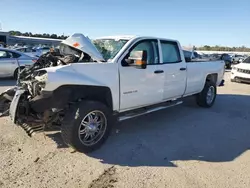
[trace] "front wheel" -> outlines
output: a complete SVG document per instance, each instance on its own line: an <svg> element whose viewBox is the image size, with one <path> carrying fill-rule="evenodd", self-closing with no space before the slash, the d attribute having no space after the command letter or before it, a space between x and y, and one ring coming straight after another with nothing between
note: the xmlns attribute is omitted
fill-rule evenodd
<svg viewBox="0 0 250 188"><path fill-rule="evenodd" d="M216 84L212 82L206 82L204 87L202 91L198 94L197 93L196 100L197 104L202 107L208 108L212 107L214 103L216 98L217 92Z"/></svg>
<svg viewBox="0 0 250 188"><path fill-rule="evenodd" d="M19 69L19 68L16 68L16 69L14 72L13 77L16 81L18 79ZM25 68L26 67L20 67L20 72Z"/></svg>
<svg viewBox="0 0 250 188"><path fill-rule="evenodd" d="M17 68L14 72L13 76L14 80L17 80L18 79L19 69Z"/></svg>
<svg viewBox="0 0 250 188"><path fill-rule="evenodd" d="M99 148L107 139L111 131L113 123L112 116L110 109L103 104L99 102L91 101L83 101L71 108L68 113L65 114L65 117L61 127L61 131L62 137L66 144L78 151L86 153L93 151Z"/></svg>

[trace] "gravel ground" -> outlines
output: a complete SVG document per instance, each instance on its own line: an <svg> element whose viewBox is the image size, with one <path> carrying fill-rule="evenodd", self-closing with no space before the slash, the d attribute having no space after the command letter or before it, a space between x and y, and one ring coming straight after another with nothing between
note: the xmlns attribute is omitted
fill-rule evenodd
<svg viewBox="0 0 250 188"><path fill-rule="evenodd" d="M118 124L114 129L112 135L101 149L93 153L87 155L73 151L64 145L58 132L49 132L45 134L38 134L30 139L21 128L13 126L7 118L0 118L0 187L35 187L48 187L52 188L65 187L83 188L116 187L137 188L146 187L151 188L155 187L184 188L190 187L194 188L215 187L231 188L250 187L250 122L250 85L246 84L233 83L229 82L229 75L227 72L225 86L218 89L218 95L214 107L210 109L204 109L197 107L192 99L187 100L183 105L141 117ZM9 87L13 82L5 80L0 80L0 91Z"/></svg>

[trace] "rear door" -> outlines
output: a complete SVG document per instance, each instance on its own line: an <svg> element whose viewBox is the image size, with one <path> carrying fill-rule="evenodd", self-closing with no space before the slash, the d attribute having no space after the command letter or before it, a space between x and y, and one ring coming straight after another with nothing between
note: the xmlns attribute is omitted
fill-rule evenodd
<svg viewBox="0 0 250 188"><path fill-rule="evenodd" d="M10 52L6 50L0 50L0 76L3 77L13 76L14 74L15 68L17 67L17 63L16 59L13 54L13 53Z"/></svg>
<svg viewBox="0 0 250 188"><path fill-rule="evenodd" d="M164 85L163 100L166 100L180 97L184 94L186 86L187 70L186 63L183 57L181 57L180 48L181 50L180 44L174 41L160 40L160 48L162 56L161 63L162 68L164 71Z"/></svg>

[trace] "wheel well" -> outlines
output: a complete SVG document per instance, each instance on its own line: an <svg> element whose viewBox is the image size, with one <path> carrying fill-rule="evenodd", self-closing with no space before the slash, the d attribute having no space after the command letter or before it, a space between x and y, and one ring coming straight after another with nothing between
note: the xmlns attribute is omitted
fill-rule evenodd
<svg viewBox="0 0 250 188"><path fill-rule="evenodd" d="M17 67L14 72L13 74L14 78L17 73L18 75L18 67ZM20 69L24 69L25 67L24 66L20 66Z"/></svg>
<svg viewBox="0 0 250 188"><path fill-rule="evenodd" d="M111 92L110 88L106 87L90 86L88 87L85 89L89 91L83 96L80 98L87 100L91 100L98 101L104 104L111 109L113 109L112 95Z"/></svg>
<svg viewBox="0 0 250 188"><path fill-rule="evenodd" d="M14 72L13 77L15 75L19 68L19 67L17 67ZM26 68L25 67L25 66L20 66L20 69Z"/></svg>
<svg viewBox="0 0 250 188"><path fill-rule="evenodd" d="M208 75L207 74L206 81L207 82L212 82L216 84L217 82L218 74L217 73L213 73Z"/></svg>
<svg viewBox="0 0 250 188"><path fill-rule="evenodd" d="M109 108L113 110L113 107L112 96L110 88L102 86L91 86L71 85L65 85L60 87L53 91L53 93L49 97L42 94L42 95L37 96L31 100L31 107L37 112L42 112L48 109L54 108L58 108L60 109L64 108L67 104L76 102L80 100L89 100L98 101L104 104Z"/></svg>

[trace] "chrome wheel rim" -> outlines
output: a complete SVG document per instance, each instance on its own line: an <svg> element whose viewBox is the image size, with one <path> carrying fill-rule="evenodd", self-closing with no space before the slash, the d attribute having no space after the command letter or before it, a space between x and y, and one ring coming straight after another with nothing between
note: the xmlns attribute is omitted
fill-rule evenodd
<svg viewBox="0 0 250 188"><path fill-rule="evenodd" d="M89 113L83 118L79 127L78 134L78 136L80 140L83 145L90 146L96 144L103 136L106 130L107 126L107 121L106 117L103 112L96 110L94 111L92 111Z"/></svg>
<svg viewBox="0 0 250 188"><path fill-rule="evenodd" d="M206 99L207 103L207 104L211 104L213 102L215 94L215 90L214 86L210 86L208 90Z"/></svg>

